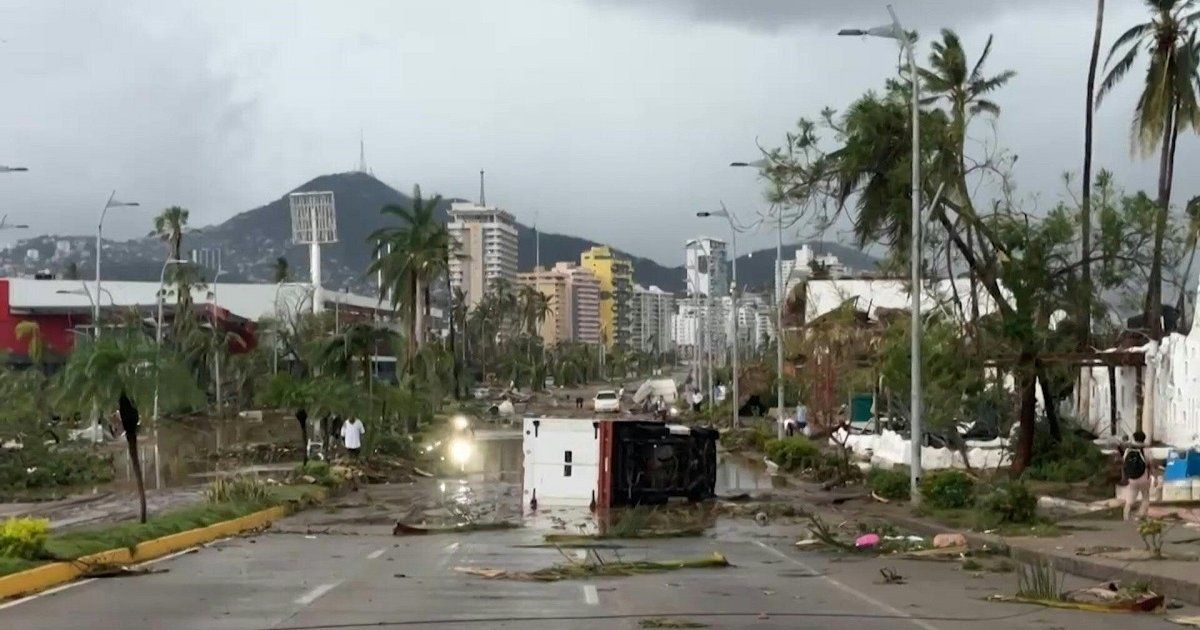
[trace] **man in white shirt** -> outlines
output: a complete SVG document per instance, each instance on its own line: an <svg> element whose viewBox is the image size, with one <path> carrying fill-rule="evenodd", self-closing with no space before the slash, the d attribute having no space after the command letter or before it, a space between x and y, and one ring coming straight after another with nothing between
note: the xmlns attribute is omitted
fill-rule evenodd
<svg viewBox="0 0 1200 630"><path fill-rule="evenodd" d="M344 445L352 460L357 460L362 446L362 437L365 433L365 427L361 420L355 417L343 422L340 430Z"/></svg>

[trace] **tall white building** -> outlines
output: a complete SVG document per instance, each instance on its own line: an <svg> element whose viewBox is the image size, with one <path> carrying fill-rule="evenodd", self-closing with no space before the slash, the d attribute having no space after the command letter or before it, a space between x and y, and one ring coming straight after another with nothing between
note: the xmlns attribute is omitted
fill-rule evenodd
<svg viewBox="0 0 1200 630"><path fill-rule="evenodd" d="M673 295L655 286L645 287L635 284L631 301L631 342L634 348L656 354L661 354L671 351L675 346L672 320L675 310L675 300Z"/></svg>
<svg viewBox="0 0 1200 630"><path fill-rule="evenodd" d="M706 237L688 240L685 245L685 274L688 296L724 296L729 294L728 255L725 241Z"/></svg>
<svg viewBox="0 0 1200 630"><path fill-rule="evenodd" d="M821 269L831 278L839 278L850 274L851 270L845 266L836 255L830 253L816 254L808 244L803 244L795 250L793 259L777 261L775 267L775 287L776 297L780 296L780 287L783 287L783 296L790 296L791 292L798 284L811 276L814 269Z"/></svg>
<svg viewBox="0 0 1200 630"><path fill-rule="evenodd" d="M724 365L725 350L732 347L733 310L731 297L709 299L701 298L686 298L676 301L677 307L676 312L672 319L672 332L677 351L684 356L693 357L711 347L715 361Z"/></svg>
<svg viewBox="0 0 1200 630"><path fill-rule="evenodd" d="M460 201L452 202L449 212L450 218L447 228L455 242L456 249L449 262L451 288L463 290L468 308L473 308L482 298L488 288L501 279L515 284L517 277L518 233L513 215L496 207Z"/></svg>

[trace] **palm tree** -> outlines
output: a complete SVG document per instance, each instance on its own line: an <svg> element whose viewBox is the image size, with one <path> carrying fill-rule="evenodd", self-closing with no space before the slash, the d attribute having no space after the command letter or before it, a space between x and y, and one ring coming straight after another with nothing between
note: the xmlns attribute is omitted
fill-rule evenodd
<svg viewBox="0 0 1200 630"><path fill-rule="evenodd" d="M374 260L368 268L368 273L379 273L389 295L394 309L403 305L410 329L407 360L410 365L424 341L424 324L422 315L429 315L429 287L434 277L446 270L451 238L444 225L436 217L435 212L442 199L439 195L428 201L424 200L419 186L415 186L411 208L389 205L382 208L380 213L400 218L400 226L382 228L372 233L367 239L374 244Z"/></svg>
<svg viewBox="0 0 1200 630"><path fill-rule="evenodd" d="M153 219L153 230L149 236L156 236L166 244L166 259L177 260L181 259L182 238L188 222L189 211L179 206L172 206L165 209ZM188 273L188 266L175 265L169 271L177 285L177 305L179 312L191 308L192 298L189 283L184 279Z"/></svg>
<svg viewBox="0 0 1200 630"><path fill-rule="evenodd" d="M290 268L289 263L286 257L281 256L277 257L273 265L273 282L276 284L281 284L288 281L290 278Z"/></svg>
<svg viewBox="0 0 1200 630"><path fill-rule="evenodd" d="M1144 47L1149 57L1147 73L1134 113L1132 131L1134 147L1147 154L1159 149L1158 210L1155 219L1155 233L1144 313L1152 337L1159 338L1162 333L1161 311L1163 247L1168 220L1176 143L1179 131L1200 126L1200 105L1197 101L1199 51L1196 43L1194 25L1200 14L1192 11L1195 0L1144 0L1152 14L1150 21L1131 27L1114 42L1105 63L1108 72L1097 93L1098 103L1122 80L1137 59L1138 54ZM1118 52L1121 58L1112 63Z"/></svg>
<svg viewBox="0 0 1200 630"><path fill-rule="evenodd" d="M1079 349L1084 350L1091 345L1092 300L1091 251L1091 191L1093 146L1093 125L1095 106L1095 83L1102 33L1105 0L1097 0L1096 20L1092 47L1089 62L1086 99L1085 122L1084 158L1082 175L1081 220L1081 255L1082 259L1080 301L1081 311L1079 319Z"/></svg>
<svg viewBox="0 0 1200 630"><path fill-rule="evenodd" d="M922 100L926 105L942 101L947 105L950 120L949 137L955 149L955 179L958 189L956 198L963 200L973 215L968 188L965 149L965 137L971 118L980 114L998 115L1001 111L997 104L985 97L992 92L1002 87L1016 75L1014 70L1006 70L992 77L983 76L983 66L990 53L993 37L989 35L983 51L968 73L966 53L957 34L949 29L942 29L942 40L933 42L929 60L931 69L918 69L925 89L931 95ZM978 281L971 273L971 320L973 329L978 327L979 313ZM968 241L973 240L973 226L969 221L966 228Z"/></svg>
<svg viewBox="0 0 1200 630"><path fill-rule="evenodd" d="M168 408L188 408L198 403L200 395L191 376L183 365L171 355L156 352L156 345L142 334L124 336L110 336L81 345L72 354L63 373L62 387L59 392L59 402L61 406L83 408L94 403L104 410L116 402L126 436L130 460L138 490L141 522L146 522L146 502L138 448L139 408L153 399L157 379L161 379L161 406Z"/></svg>

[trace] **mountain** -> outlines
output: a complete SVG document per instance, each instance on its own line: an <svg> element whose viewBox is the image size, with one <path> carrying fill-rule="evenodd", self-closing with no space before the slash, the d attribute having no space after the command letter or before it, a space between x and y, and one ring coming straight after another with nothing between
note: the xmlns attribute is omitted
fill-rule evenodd
<svg viewBox="0 0 1200 630"><path fill-rule="evenodd" d="M317 177L265 205L240 213L220 224L187 233L183 249L220 248L225 281L271 281L276 257L286 256L295 279L307 277L308 248L292 244L288 193L311 191L333 191L337 210L338 242L322 247L322 268L326 286L373 294L375 283L362 272L370 263L371 249L366 237L388 221L378 211L387 204L408 205L412 199L365 172L348 172ZM61 274L74 262L80 276L86 278L94 276L94 239L86 236L41 236L23 240L0 253L0 270L9 275L29 274L42 269ZM159 278L165 246L153 237L123 241L105 241L104 276L111 279L152 280ZM675 292L684 290L684 266L667 267L655 261L621 252L632 260L636 283ZM580 253L600 243L580 237L543 232L539 238L542 265L563 261L578 262ZM769 288L773 279L774 248L742 256L738 259L740 281L747 287ZM834 253L847 265L856 269L873 269L876 260L860 252L834 243L810 243L815 251ZM532 269L535 259L535 233L531 228L518 224L519 270ZM446 220L449 199L437 209L441 219ZM783 254L790 258L796 246L787 246ZM678 256L683 259L682 244Z"/></svg>

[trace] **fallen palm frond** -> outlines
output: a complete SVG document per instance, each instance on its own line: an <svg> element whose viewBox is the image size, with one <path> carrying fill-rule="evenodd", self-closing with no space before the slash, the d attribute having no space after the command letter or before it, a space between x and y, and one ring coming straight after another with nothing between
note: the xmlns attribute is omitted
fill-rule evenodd
<svg viewBox="0 0 1200 630"><path fill-rule="evenodd" d="M692 568L721 568L730 566L729 562L722 554L714 552L711 556L688 559L657 561L628 561L573 563L545 568L530 572L481 567L455 567L454 571L491 579L507 579L527 581L556 581L570 579L583 579L597 577L619 577Z"/></svg>
<svg viewBox="0 0 1200 630"><path fill-rule="evenodd" d="M393 535L399 536L406 535L421 535L451 533L462 533L476 531L489 531L519 528L520 524L504 521L495 522L470 522L447 526L418 526L410 525L400 522L396 522L393 528Z"/></svg>

